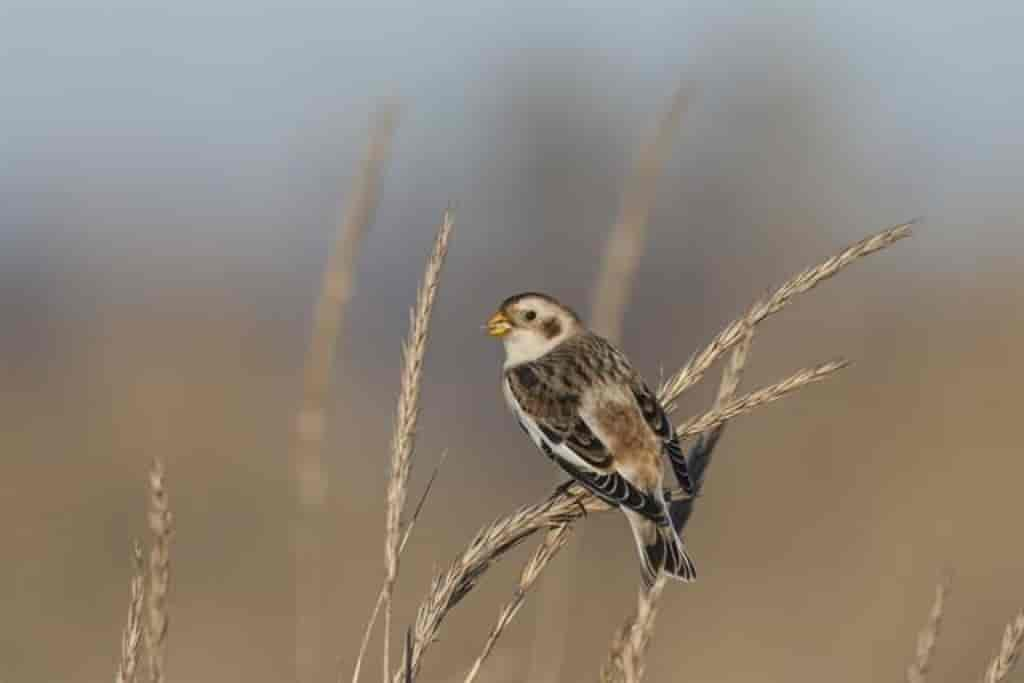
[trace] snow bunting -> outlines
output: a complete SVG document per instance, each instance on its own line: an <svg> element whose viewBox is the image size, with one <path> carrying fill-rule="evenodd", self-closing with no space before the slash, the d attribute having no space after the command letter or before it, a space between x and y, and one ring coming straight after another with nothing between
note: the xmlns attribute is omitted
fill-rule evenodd
<svg viewBox="0 0 1024 683"><path fill-rule="evenodd" d="M695 579L695 568L673 523L662 489L662 455L668 456L681 486L689 492L692 488L677 437L658 400L620 351L606 340L587 329L575 313L547 295L526 292L506 299L486 324L487 333L503 340L506 354L503 373L503 395L521 425L540 450L597 497L623 510L629 520L640 556L644 582L651 586L660 571L687 582Z"/></svg>

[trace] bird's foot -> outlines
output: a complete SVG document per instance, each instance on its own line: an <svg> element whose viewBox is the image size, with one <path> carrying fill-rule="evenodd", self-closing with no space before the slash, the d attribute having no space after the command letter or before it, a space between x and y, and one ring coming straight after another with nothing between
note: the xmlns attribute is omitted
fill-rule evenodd
<svg viewBox="0 0 1024 683"><path fill-rule="evenodd" d="M573 486L577 484L576 479L570 479L559 485L555 490L555 493L559 495L570 495L570 490Z"/></svg>
<svg viewBox="0 0 1024 683"><path fill-rule="evenodd" d="M571 490L578 482L574 479L570 479L558 486L555 490L555 495L562 495L574 497L576 503L580 509L583 516L587 516L587 509L581 500L578 496L574 496Z"/></svg>

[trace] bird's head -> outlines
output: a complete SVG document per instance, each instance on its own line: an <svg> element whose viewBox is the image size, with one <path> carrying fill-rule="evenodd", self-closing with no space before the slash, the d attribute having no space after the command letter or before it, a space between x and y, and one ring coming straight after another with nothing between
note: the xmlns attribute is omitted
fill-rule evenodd
<svg viewBox="0 0 1024 683"><path fill-rule="evenodd" d="M503 302L496 313L490 318L485 326L487 333L502 340L506 350L506 367L532 361L543 356L564 341L583 330L583 325L577 315L570 309L549 296L537 293L524 293L510 297Z"/></svg>

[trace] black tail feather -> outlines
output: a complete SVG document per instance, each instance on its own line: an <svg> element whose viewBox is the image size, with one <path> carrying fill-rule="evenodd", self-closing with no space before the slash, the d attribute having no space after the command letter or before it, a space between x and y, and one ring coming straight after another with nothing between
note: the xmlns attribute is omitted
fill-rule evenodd
<svg viewBox="0 0 1024 683"><path fill-rule="evenodd" d="M685 581L693 581L696 577L695 567L687 552L681 539L670 524L658 525L633 512L627 512L637 545L641 561L642 577L644 583L648 588L654 583L659 573L664 572L671 577Z"/></svg>
<svg viewBox="0 0 1024 683"><path fill-rule="evenodd" d="M656 556L661 558L661 564L651 564L658 567L672 578L688 582L696 580L696 569L680 538L671 527L660 527L658 535L658 539L654 545L659 546L655 551L650 545L648 550L654 550L654 554L648 554L648 558L653 561Z"/></svg>

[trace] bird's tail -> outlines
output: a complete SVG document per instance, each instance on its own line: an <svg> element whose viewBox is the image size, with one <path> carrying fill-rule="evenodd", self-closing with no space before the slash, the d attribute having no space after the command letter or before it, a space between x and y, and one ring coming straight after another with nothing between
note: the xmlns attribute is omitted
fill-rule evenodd
<svg viewBox="0 0 1024 683"><path fill-rule="evenodd" d="M671 578L689 582L696 580L696 570L681 538L671 524L660 525L635 512L624 510L632 528L641 562L642 576L645 586L650 587L654 583L660 571L663 571Z"/></svg>

